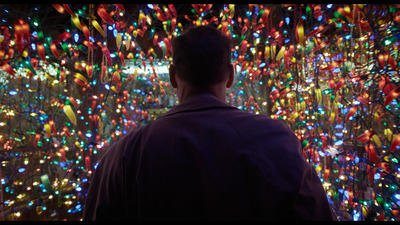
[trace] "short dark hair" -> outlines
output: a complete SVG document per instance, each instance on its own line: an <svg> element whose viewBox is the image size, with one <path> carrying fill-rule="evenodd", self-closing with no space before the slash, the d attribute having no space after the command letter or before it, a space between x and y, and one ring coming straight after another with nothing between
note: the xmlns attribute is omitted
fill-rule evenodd
<svg viewBox="0 0 400 225"><path fill-rule="evenodd" d="M195 87L202 87L221 82L227 79L229 68L231 64L231 57L232 39L225 35L221 31L210 25L205 26L190 27L182 34L172 40L173 62L177 75L183 80Z"/></svg>

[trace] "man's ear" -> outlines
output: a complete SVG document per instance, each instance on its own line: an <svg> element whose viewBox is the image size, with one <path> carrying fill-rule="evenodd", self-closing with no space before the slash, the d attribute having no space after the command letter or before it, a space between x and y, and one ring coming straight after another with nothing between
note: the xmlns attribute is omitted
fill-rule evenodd
<svg viewBox="0 0 400 225"><path fill-rule="evenodd" d="M177 83L175 78L176 74L175 72L175 68L173 64L170 64L169 67L169 74L170 82L173 88L177 88Z"/></svg>
<svg viewBox="0 0 400 225"><path fill-rule="evenodd" d="M234 79L234 68L232 64L231 63L229 70L229 75L228 80L226 86L226 88L230 88L232 86Z"/></svg>

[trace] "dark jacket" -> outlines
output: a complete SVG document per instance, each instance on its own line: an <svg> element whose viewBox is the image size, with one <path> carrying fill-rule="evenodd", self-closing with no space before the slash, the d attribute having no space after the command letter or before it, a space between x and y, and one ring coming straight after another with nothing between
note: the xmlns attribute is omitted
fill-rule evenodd
<svg viewBox="0 0 400 225"><path fill-rule="evenodd" d="M84 220L335 220L321 182L314 169L303 157L299 140L291 129L281 121L272 119L264 115L254 115L221 102L211 94L201 94L174 107L164 115L146 125L127 134L109 148L100 161L91 181L84 210Z"/></svg>

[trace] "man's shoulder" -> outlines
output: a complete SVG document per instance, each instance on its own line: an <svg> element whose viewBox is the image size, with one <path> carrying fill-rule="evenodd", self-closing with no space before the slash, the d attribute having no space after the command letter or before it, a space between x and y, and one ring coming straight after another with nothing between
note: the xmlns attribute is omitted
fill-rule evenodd
<svg viewBox="0 0 400 225"><path fill-rule="evenodd" d="M124 146L131 144L131 142L138 138L139 137L143 134L143 132L149 124L144 124L146 125L143 125L134 129L127 131L128 132L117 140L110 144L106 151L107 152L113 151L120 150L122 151L124 148Z"/></svg>
<svg viewBox="0 0 400 225"><path fill-rule="evenodd" d="M246 122L263 123L271 123L275 124L284 125L283 121L282 121L278 119L273 119L269 116L265 114L255 114L250 112L239 110L232 110L227 113L227 118L229 118L239 120Z"/></svg>
<svg viewBox="0 0 400 225"><path fill-rule="evenodd" d="M219 120L231 123L235 125L244 126L248 125L265 126L270 126L286 128L287 126L284 122L278 119L273 119L269 116L265 114L256 114L246 111L241 110L237 107L221 105L225 107L220 107L208 108L208 110L198 110L186 111L179 113L173 113L162 116L148 124L147 127L152 127L151 130L158 129L161 127L167 128L173 124L175 126L180 123L188 120L192 121L193 119L205 122L204 125L209 125L205 120L210 118L210 122L215 122L215 117Z"/></svg>

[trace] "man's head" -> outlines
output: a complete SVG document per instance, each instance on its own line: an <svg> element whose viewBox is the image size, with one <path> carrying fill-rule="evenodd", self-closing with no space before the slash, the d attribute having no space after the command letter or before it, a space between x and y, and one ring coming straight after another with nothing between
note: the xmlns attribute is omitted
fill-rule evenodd
<svg viewBox="0 0 400 225"><path fill-rule="evenodd" d="M177 76L181 80L192 87L198 89L206 88L219 83L227 82L230 78L230 74L233 73L233 68L231 62L231 54L232 40L216 28L209 26L201 26L188 29L185 33L177 37L172 40L173 62L173 74ZM232 81L227 85L227 87L231 85Z"/></svg>

